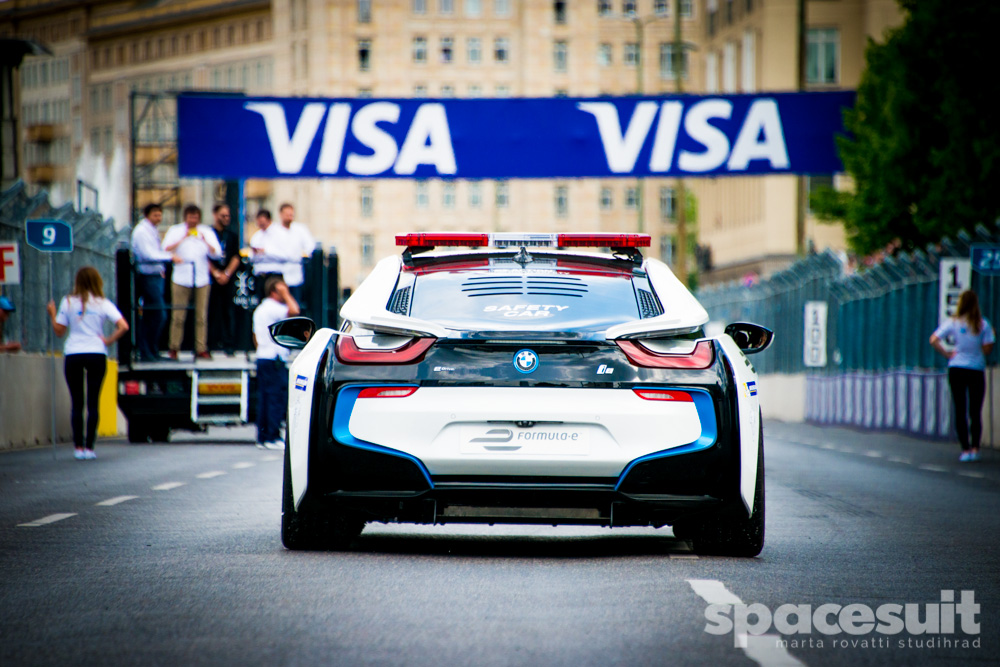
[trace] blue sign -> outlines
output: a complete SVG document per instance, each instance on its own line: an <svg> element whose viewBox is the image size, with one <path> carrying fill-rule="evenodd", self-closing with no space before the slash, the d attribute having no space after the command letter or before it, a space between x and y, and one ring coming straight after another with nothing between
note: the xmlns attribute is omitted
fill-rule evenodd
<svg viewBox="0 0 1000 667"><path fill-rule="evenodd" d="M461 178L466 179L712 176L784 173L815 174L842 171L834 137L843 131L842 112L853 105L855 94L850 91L750 95L572 98L467 99L329 99L180 95L177 102L180 177L239 178Z"/></svg>
<svg viewBox="0 0 1000 667"><path fill-rule="evenodd" d="M73 241L72 226L65 221L53 219L26 220L25 234L28 245L40 251L47 252L73 252Z"/></svg>
<svg viewBox="0 0 1000 667"><path fill-rule="evenodd" d="M973 269L982 274L995 276L1000 274L1000 245L974 244L971 247L971 265Z"/></svg>

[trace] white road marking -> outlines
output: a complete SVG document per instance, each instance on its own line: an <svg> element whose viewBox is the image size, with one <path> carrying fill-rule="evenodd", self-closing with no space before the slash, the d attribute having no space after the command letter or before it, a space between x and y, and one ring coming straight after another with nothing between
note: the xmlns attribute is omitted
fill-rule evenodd
<svg viewBox="0 0 1000 667"><path fill-rule="evenodd" d="M986 475L980 472L966 471L961 471L957 474L964 476L975 478L980 478L978 479L986 478Z"/></svg>
<svg viewBox="0 0 1000 667"><path fill-rule="evenodd" d="M199 479L210 479L221 476L227 473L224 471L212 471L195 475Z"/></svg>
<svg viewBox="0 0 1000 667"><path fill-rule="evenodd" d="M929 464L923 464L916 467L920 468L918 469L936 472L949 472L948 468L941 466Z"/></svg>
<svg viewBox="0 0 1000 667"><path fill-rule="evenodd" d="M745 652L748 657L758 664L764 667L805 667L805 663L788 653L787 649L778 643L783 637L773 634L749 635L740 633L736 638L737 645ZM739 597L728 590L722 582L716 580L694 579L688 579L688 583L696 593L709 604L744 605Z"/></svg>
<svg viewBox="0 0 1000 667"><path fill-rule="evenodd" d="M282 459L283 458L279 455L268 455L261 458L262 461L278 461Z"/></svg>
<svg viewBox="0 0 1000 667"><path fill-rule="evenodd" d="M913 463L911 459L895 456L890 456L886 459L891 462L909 465Z"/></svg>
<svg viewBox="0 0 1000 667"><path fill-rule="evenodd" d="M231 466L235 469L246 469L254 466L255 464L251 462L239 462Z"/></svg>
<svg viewBox="0 0 1000 667"><path fill-rule="evenodd" d="M183 482L168 482L156 486L150 487L155 491L168 491L180 487L186 484Z"/></svg>
<svg viewBox="0 0 1000 667"><path fill-rule="evenodd" d="M835 450L839 449L834 445L829 443L823 443L819 445L819 447L826 450Z"/></svg>
<svg viewBox="0 0 1000 667"><path fill-rule="evenodd" d="M881 452L874 450L868 450L862 453L867 457L876 458L882 458L885 456Z"/></svg>
<svg viewBox="0 0 1000 667"><path fill-rule="evenodd" d="M75 513L56 513L28 523L19 524L19 527L37 527L57 522L78 515Z"/></svg>
<svg viewBox="0 0 1000 667"><path fill-rule="evenodd" d="M96 506L112 506L138 498L138 496L125 495L127 496L120 496L112 498L96 503Z"/></svg>

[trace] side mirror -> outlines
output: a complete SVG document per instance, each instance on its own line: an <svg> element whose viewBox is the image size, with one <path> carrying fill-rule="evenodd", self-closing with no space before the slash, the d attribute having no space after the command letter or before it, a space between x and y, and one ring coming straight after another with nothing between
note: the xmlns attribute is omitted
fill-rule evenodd
<svg viewBox="0 0 1000 667"><path fill-rule="evenodd" d="M274 342L283 347L291 349L301 349L305 346L316 329L316 325L311 319L304 317L293 317L275 323L269 326L268 330Z"/></svg>
<svg viewBox="0 0 1000 667"><path fill-rule="evenodd" d="M746 354L758 353L764 350L771 344L774 335L772 330L759 325L747 322L735 322L725 327L725 333L730 336L741 350Z"/></svg>

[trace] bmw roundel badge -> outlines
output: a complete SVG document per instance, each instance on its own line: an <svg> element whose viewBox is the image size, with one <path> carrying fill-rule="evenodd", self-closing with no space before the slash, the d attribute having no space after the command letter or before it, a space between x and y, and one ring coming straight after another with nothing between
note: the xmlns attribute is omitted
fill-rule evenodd
<svg viewBox="0 0 1000 667"><path fill-rule="evenodd" d="M517 371L521 373L526 374L533 372L538 367L538 358L535 352L529 349L522 349L515 354L513 361L514 366Z"/></svg>

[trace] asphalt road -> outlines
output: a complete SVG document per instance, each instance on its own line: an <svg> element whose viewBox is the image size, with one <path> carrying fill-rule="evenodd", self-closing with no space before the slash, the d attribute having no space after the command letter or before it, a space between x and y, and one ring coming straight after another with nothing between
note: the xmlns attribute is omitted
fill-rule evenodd
<svg viewBox="0 0 1000 667"><path fill-rule="evenodd" d="M248 442L177 441L156 447L102 441L96 462L76 462L67 447L0 454L0 665L557 665L773 665L996 664L1000 658L1000 456L974 464L958 464L956 448L890 435L767 423L767 544L756 559L697 557L666 529L615 530L563 527L429 527L369 525L350 552L287 552L279 542L281 453L257 450ZM848 634L835 611L825 633L808 616L823 604L871 608L893 603L914 605L921 621L937 614L954 621L954 632L917 634L908 619L901 632ZM787 604L809 605L798 633L778 631L758 615L744 614L750 635L768 630L771 637L750 637L743 648L733 631L718 635L705 631L752 609L771 617ZM971 591L979 613L953 611L949 598L960 604L963 591ZM705 618L710 603L730 604L717 609L714 625Z"/></svg>

